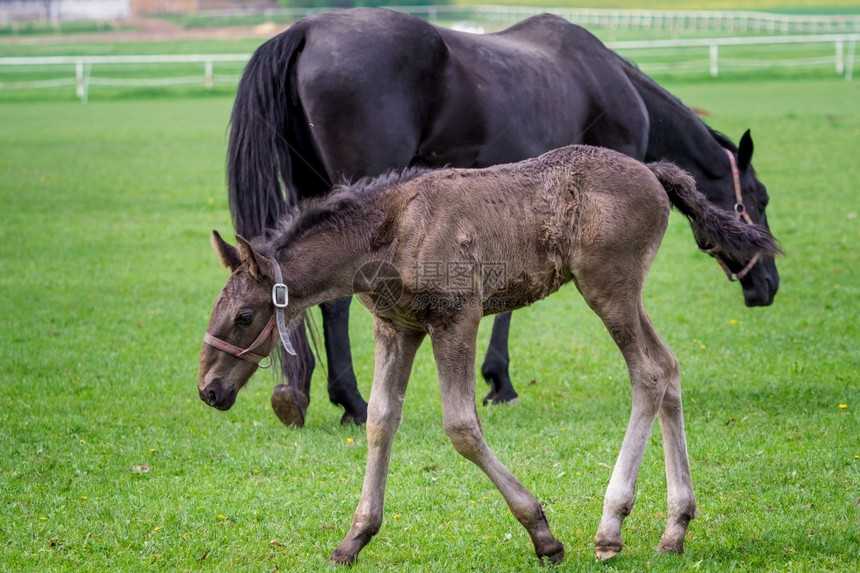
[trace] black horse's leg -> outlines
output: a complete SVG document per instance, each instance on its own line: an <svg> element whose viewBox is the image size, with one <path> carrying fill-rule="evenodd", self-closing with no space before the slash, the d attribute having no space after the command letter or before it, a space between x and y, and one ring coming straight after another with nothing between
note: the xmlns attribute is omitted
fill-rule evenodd
<svg viewBox="0 0 860 573"><path fill-rule="evenodd" d="M489 403L496 404L514 401L518 399L518 395L513 387L509 374L509 363L508 340L511 318L511 312L496 314L488 348L481 371L485 380L492 388L483 401L484 406Z"/></svg>
<svg viewBox="0 0 860 573"><path fill-rule="evenodd" d="M288 384L279 384L272 390L271 403L273 410L282 423L288 426L303 427L305 420L306 412L309 404L311 378L316 363L308 341L303 321L302 325L291 332L290 339L297 355L293 356L287 354L280 343L277 345L282 373L287 380Z"/></svg>
<svg viewBox="0 0 860 573"><path fill-rule="evenodd" d="M358 389L352 361L348 329L349 309L352 297L343 297L321 305L328 367L328 391L331 402L345 409L341 422L348 423L365 424L367 417L367 403L362 397Z"/></svg>

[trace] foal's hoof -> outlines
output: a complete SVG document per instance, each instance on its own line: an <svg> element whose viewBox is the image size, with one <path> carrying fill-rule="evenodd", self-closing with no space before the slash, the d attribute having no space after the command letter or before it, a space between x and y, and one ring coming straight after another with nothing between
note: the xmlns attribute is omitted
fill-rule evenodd
<svg viewBox="0 0 860 573"><path fill-rule="evenodd" d="M674 540L661 539L661 540L656 549L656 552L660 553L677 554L683 554L684 550L683 539L679 542Z"/></svg>
<svg viewBox="0 0 860 573"><path fill-rule="evenodd" d="M596 560L601 561L605 561L614 557L622 550L622 543L618 543L603 541L595 544L596 554Z"/></svg>
<svg viewBox="0 0 860 573"><path fill-rule="evenodd" d="M344 566L350 566L354 564L357 556L357 553L341 549L341 547L339 547L333 551L329 558L329 562L331 565Z"/></svg>
<svg viewBox="0 0 860 573"><path fill-rule="evenodd" d="M309 402L308 397L303 394L293 385L285 385L281 384L274 388L271 398L271 403L273 410L282 423L287 426L298 427L303 427L305 422L305 417Z"/></svg>

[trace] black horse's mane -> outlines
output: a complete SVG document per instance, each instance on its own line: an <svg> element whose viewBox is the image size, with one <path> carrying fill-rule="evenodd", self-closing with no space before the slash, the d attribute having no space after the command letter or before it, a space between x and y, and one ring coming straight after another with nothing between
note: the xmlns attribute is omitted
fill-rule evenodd
<svg viewBox="0 0 860 573"><path fill-rule="evenodd" d="M366 213L368 204L383 191L395 185L407 182L432 170L424 167L409 167L402 170L391 170L378 176L362 178L352 182L345 179L340 183L334 186L331 192L322 197L305 199L299 205L296 213L284 215L279 221L279 225L271 235L271 246L276 249L286 247L312 232L323 229L341 230L348 224Z"/></svg>
<svg viewBox="0 0 860 573"><path fill-rule="evenodd" d="M723 147L733 152L737 152L737 148L735 144L725 135L711 128L705 124L709 132L718 143Z"/></svg>
<svg viewBox="0 0 860 573"><path fill-rule="evenodd" d="M636 63L614 52L609 52L624 64L629 69L633 70L639 80L648 84L653 88L656 89L670 101L672 101L686 109L691 109L681 99L661 86L650 77L642 71ZM727 136L720 132L713 129L709 126L700 118L698 118L713 138L723 147L733 152L737 152L737 147Z"/></svg>

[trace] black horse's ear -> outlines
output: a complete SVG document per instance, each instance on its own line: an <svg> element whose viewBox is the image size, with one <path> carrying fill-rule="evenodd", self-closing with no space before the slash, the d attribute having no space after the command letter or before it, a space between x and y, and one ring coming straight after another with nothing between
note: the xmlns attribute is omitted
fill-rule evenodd
<svg viewBox="0 0 860 573"><path fill-rule="evenodd" d="M217 231L213 230L210 242L220 261L223 266L232 272L242 264L237 249L225 242Z"/></svg>
<svg viewBox="0 0 860 573"><path fill-rule="evenodd" d="M237 235L237 244L239 256L241 262L248 265L250 274L257 280L261 280L267 278L272 278L272 272L271 263L263 256L256 251L247 240L242 237Z"/></svg>
<svg viewBox="0 0 860 573"><path fill-rule="evenodd" d="M754 148L753 142L749 129L743 135L740 140L738 148L738 166L740 170L744 170L750 166Z"/></svg>

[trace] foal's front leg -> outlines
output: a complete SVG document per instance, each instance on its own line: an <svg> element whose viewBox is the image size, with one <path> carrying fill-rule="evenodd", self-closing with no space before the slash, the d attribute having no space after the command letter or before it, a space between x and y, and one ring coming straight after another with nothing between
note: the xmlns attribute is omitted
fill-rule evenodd
<svg viewBox="0 0 860 573"><path fill-rule="evenodd" d="M552 534L541 505L497 458L484 440L475 404L475 348L478 323L481 316L461 318L461 323L431 331L434 355L437 363L441 388L444 428L456 450L483 470L500 491L513 514L526 529L532 539L537 556L541 559L545 557L552 562L561 562L564 556L564 547Z"/></svg>
<svg viewBox="0 0 860 573"><path fill-rule="evenodd" d="M360 499L350 530L344 539L330 556L330 561L335 564L351 564L361 550L379 530L382 522L384 495L392 442L402 416L402 405L415 354L424 336L423 332L405 330L380 318L376 318L374 328L376 343L374 379L369 401L366 431L368 446L368 454L364 481Z"/></svg>

